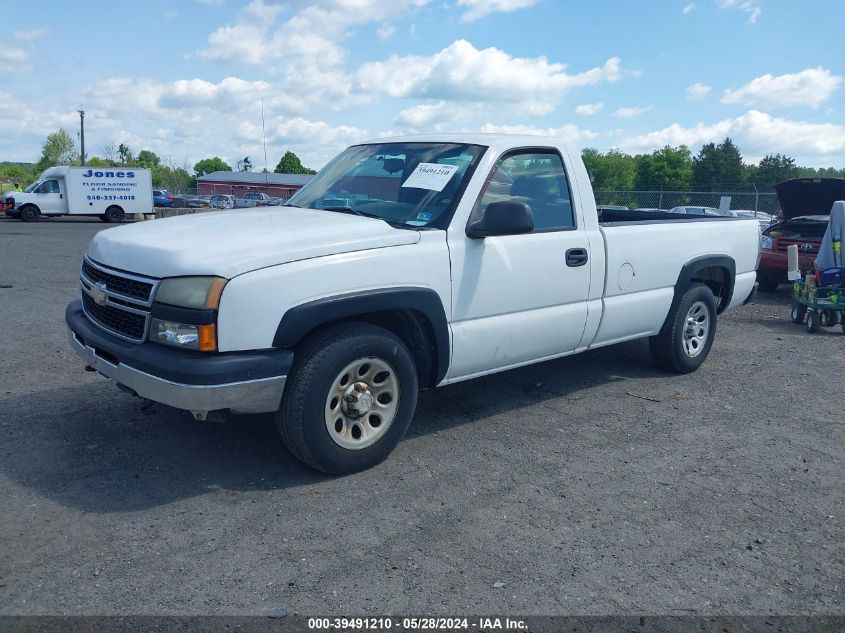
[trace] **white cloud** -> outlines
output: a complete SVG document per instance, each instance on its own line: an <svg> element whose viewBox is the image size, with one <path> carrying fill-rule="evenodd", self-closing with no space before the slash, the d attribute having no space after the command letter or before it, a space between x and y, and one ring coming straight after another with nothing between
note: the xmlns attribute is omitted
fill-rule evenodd
<svg viewBox="0 0 845 633"><path fill-rule="evenodd" d="M379 0L319 0L308 4L277 24L278 18L289 6L265 0L253 0L239 15L235 23L219 28L208 36L208 46L198 54L203 59L255 65L266 65L277 62L287 67L306 61L311 66L325 67L338 64L346 57L342 45L353 28L374 22L385 23L426 4L431 0L393 0L386 2Z"/></svg>
<svg viewBox="0 0 845 633"><path fill-rule="evenodd" d="M515 58L496 48L479 50L466 40L459 40L431 56L393 56L382 62L371 62L363 65L356 74L359 89L370 94L382 93L392 97L520 103L524 114L546 114L554 109L566 93L578 87L617 81L621 75L619 58L611 58L603 66L575 74L566 73L564 64L551 63L543 56L535 58Z"/></svg>
<svg viewBox="0 0 845 633"><path fill-rule="evenodd" d="M775 76L766 74L756 78L736 90L725 90L722 102L727 104L738 103L745 105L767 105L784 107L793 106L806 106L817 108L829 99L842 82L842 77L834 75L827 69L818 67L806 69L798 73Z"/></svg>
<svg viewBox="0 0 845 633"><path fill-rule="evenodd" d="M399 113L398 120L400 124L408 126L412 128L421 128L430 126L434 123L445 119L452 120L452 113L449 108L459 109L459 106L452 106L443 100L433 104L421 104L413 106L403 110Z"/></svg>
<svg viewBox="0 0 845 633"><path fill-rule="evenodd" d="M603 102L599 102L592 104L586 104L578 105L575 109L575 113L581 115L587 116L591 116L596 114L603 110L605 106Z"/></svg>
<svg viewBox="0 0 845 633"><path fill-rule="evenodd" d="M682 12L685 16L686 15L690 14L694 9L695 11L696 5L693 3L689 3L683 7Z"/></svg>
<svg viewBox="0 0 845 633"><path fill-rule="evenodd" d="M556 128L540 128L522 124L512 125L499 125L488 123L481 127L480 131L484 133L520 134L559 138L571 143L578 144L595 139L598 135L594 132L582 129L575 125L569 124Z"/></svg>
<svg viewBox="0 0 845 633"><path fill-rule="evenodd" d="M711 91L713 87L702 83L698 82L691 85L686 88L686 99L689 101L698 101L704 99Z"/></svg>
<svg viewBox="0 0 845 633"><path fill-rule="evenodd" d="M472 22L480 19L492 13L508 13L519 10L529 8L535 5L540 0L458 0L458 6L465 8L465 11L461 17L462 22Z"/></svg>
<svg viewBox="0 0 845 633"><path fill-rule="evenodd" d="M845 153L845 125L796 121L777 117L755 110L751 110L738 117L722 120L712 124L699 123L690 127L674 124L646 134L626 137L620 142L620 146L627 151L638 152L648 151L668 145L675 146L682 144L694 148L704 143L719 141L729 136L737 142L744 154L754 157L777 152L806 157L812 162L820 164L823 157Z"/></svg>
<svg viewBox="0 0 845 633"><path fill-rule="evenodd" d="M624 119L633 118L649 111L654 107L650 105L649 106L637 107L623 107L618 109L613 112L613 116Z"/></svg>
<svg viewBox="0 0 845 633"><path fill-rule="evenodd" d="M758 0L718 0L718 5L724 9L736 9L745 12L748 16L748 22L754 24L762 13L762 9Z"/></svg>
<svg viewBox="0 0 845 633"><path fill-rule="evenodd" d="M377 28L376 32L377 36L381 39L389 39L395 32L395 28L392 24L383 23Z"/></svg>

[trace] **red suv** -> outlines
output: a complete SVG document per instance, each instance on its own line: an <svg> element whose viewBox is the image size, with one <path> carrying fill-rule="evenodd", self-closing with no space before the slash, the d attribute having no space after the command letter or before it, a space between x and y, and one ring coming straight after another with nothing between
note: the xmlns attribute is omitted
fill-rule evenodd
<svg viewBox="0 0 845 633"><path fill-rule="evenodd" d="M799 267L802 272L814 272L814 262L829 220L832 204L838 200L845 200L845 179L829 178L802 178L788 180L777 185L776 190L781 208L782 220L764 230L761 237L762 253L757 276L761 291L774 291L780 283L787 283L787 247L791 244L797 244L799 255Z"/></svg>

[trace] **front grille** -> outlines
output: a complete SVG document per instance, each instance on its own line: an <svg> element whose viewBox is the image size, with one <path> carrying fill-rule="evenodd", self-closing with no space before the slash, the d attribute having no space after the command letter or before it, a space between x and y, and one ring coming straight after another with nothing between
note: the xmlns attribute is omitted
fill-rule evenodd
<svg viewBox="0 0 845 633"><path fill-rule="evenodd" d="M83 263L80 281L84 313L95 325L121 338L139 343L145 340L149 324L151 306L159 280L105 268L101 265L86 258Z"/></svg>
<svg viewBox="0 0 845 633"><path fill-rule="evenodd" d="M83 307L86 314L94 323L105 329L135 341L142 341L146 335L147 315L130 312L109 304L99 305L83 290L82 295Z"/></svg>
<svg viewBox="0 0 845 633"><path fill-rule="evenodd" d="M82 273L87 279L96 284L104 284L107 291L128 297L137 299L143 302L147 303L151 301L153 288L155 283L127 277L117 274L110 273L100 268L95 267L87 260L83 262Z"/></svg>

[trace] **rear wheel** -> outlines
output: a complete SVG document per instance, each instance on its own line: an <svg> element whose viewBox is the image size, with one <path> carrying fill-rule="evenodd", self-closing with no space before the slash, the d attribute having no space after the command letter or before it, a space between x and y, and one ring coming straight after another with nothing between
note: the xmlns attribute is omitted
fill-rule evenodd
<svg viewBox="0 0 845 633"><path fill-rule="evenodd" d="M276 415L277 427L286 445L297 458L313 468L331 474L346 474L366 469L383 461L396 446L408 428L416 406L418 383L415 363L404 343L390 331L365 323L341 323L320 332L297 349L295 364L286 385L282 405Z"/></svg>
<svg viewBox="0 0 845 633"><path fill-rule="evenodd" d="M32 205L28 205L21 208L20 213L20 219L25 222L35 222L39 220L40 215L40 211L37 206Z"/></svg>
<svg viewBox="0 0 845 633"><path fill-rule="evenodd" d="M659 334L649 339L650 350L655 363L661 368L678 373L689 373L701 366L709 353L716 332L716 299L709 287L697 283L691 285L684 293L678 303L671 311L663 328Z"/></svg>
<svg viewBox="0 0 845 633"><path fill-rule="evenodd" d="M112 206L107 208L105 212L101 217L102 220L108 223L116 223L121 222L124 218L124 213L123 209L117 206Z"/></svg>
<svg viewBox="0 0 845 633"><path fill-rule="evenodd" d="M802 324L806 315L807 309L806 305L798 302L794 302L792 307L791 314L791 321L796 324Z"/></svg>

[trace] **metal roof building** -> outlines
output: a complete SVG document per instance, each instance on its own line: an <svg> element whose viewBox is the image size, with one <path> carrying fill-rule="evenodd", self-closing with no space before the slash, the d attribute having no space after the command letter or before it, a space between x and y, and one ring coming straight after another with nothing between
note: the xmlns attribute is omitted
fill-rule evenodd
<svg viewBox="0 0 845 633"><path fill-rule="evenodd" d="M260 191L274 197L287 198L292 195L311 179L312 175L247 172L217 171L197 178L197 195L232 194L241 197L245 191Z"/></svg>

